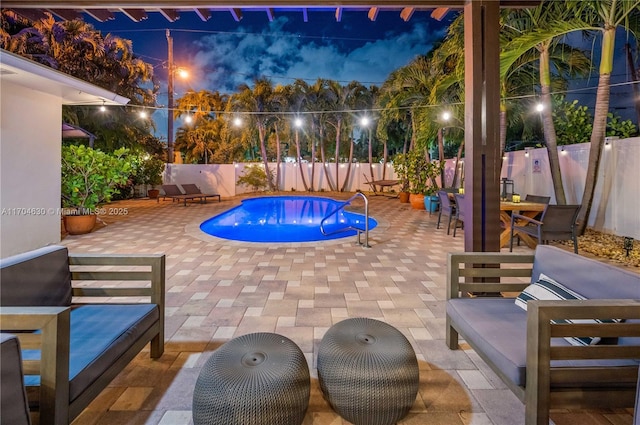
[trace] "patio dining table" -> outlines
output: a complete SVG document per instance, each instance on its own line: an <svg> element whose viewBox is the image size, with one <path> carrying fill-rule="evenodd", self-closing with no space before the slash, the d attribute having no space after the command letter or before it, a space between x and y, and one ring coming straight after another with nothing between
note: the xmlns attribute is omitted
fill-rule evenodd
<svg viewBox="0 0 640 425"><path fill-rule="evenodd" d="M532 218L541 212L546 208L547 204L534 202L519 202L515 203L510 201L500 201L500 219L503 229L500 235L500 248L504 247L508 245L510 239L511 227L511 213L516 212L522 215ZM529 235L516 232L516 233L529 247L534 248L538 242Z"/></svg>

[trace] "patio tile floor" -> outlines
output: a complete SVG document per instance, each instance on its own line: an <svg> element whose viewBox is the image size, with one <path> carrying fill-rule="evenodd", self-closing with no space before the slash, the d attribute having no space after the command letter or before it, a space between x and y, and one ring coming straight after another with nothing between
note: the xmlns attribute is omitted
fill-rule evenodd
<svg viewBox="0 0 640 425"><path fill-rule="evenodd" d="M346 425L322 397L317 379L315 356L322 336L332 324L349 317L368 317L382 320L396 327L409 339L417 354L420 367L420 389L412 410L399 424L519 425L524 423L524 406L468 346L458 351L449 351L444 342L444 313L446 252L463 250L463 237L447 235L445 228L435 229L437 215L415 210L395 199L370 195L370 215L380 222L370 234L370 249L355 245L355 236L331 242L296 244L254 244L224 241L201 233L198 227L202 221L237 204L241 197L185 206L169 201L140 200L120 201L111 206L127 209L126 214L102 216L107 225L87 235L67 236L62 242L73 253L166 253L166 343L164 355L158 360L150 360L147 347L75 421L72 425L183 425L190 424L193 389L200 370L212 351L231 338L250 332L276 332L291 338L305 353L312 377L312 393L304 425ZM631 425L633 416L630 408L604 411L552 411L552 418L556 425L572 424ZM346 194L330 194L337 198L346 198Z"/></svg>

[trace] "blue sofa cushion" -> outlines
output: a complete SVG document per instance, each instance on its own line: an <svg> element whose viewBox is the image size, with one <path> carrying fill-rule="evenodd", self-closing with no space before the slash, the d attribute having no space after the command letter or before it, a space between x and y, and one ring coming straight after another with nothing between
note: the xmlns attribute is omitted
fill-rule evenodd
<svg viewBox="0 0 640 425"><path fill-rule="evenodd" d="M524 387L526 378L526 350L527 346L526 325L526 312L514 304L514 300L509 298L458 298L449 300L446 305L446 312L456 324L462 336L467 336L477 347L476 351L482 353L492 361L505 375L509 380L520 386ZM582 367L597 366L620 366L639 365L637 360L565 360L551 362L553 367L566 366ZM568 342L562 338L554 338L551 344L555 346L570 346Z"/></svg>
<svg viewBox="0 0 640 425"><path fill-rule="evenodd" d="M530 285L521 292L515 299L515 304L524 310L527 310L527 302L531 300L585 300L586 298L579 294L567 288L561 284L541 273L538 281ZM601 341L601 337L565 337L570 344L578 346L593 345L597 344ZM553 320L552 323L614 323L618 321L614 319L576 319L572 320Z"/></svg>
<svg viewBox="0 0 640 425"><path fill-rule="evenodd" d="M22 362L21 358L20 345L18 339L13 335L5 333L0 333L0 382L1 386L0 393L0 415L2 424L23 425L31 425L27 398L23 382Z"/></svg>
<svg viewBox="0 0 640 425"><path fill-rule="evenodd" d="M130 347L159 319L158 306L149 304L104 304L102 305L80 305L72 307L70 322L70 368L69 372L70 388L70 400L73 401ZM23 350L24 359L39 359L39 350ZM25 385L30 386L39 384L39 376L25 376Z"/></svg>
<svg viewBox="0 0 640 425"><path fill-rule="evenodd" d="M71 275L68 263L68 251L66 247L60 246L48 246L0 260L0 306L69 306L72 298Z"/></svg>

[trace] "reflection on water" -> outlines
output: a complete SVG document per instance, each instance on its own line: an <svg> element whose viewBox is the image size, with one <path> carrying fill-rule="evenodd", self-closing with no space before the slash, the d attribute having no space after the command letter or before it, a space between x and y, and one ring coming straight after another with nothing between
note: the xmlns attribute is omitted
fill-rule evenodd
<svg viewBox="0 0 640 425"><path fill-rule="evenodd" d="M322 197L310 197L284 196L282 197L263 197L244 200L241 205L205 221L199 226L203 232L218 237L232 240L252 242L296 242L317 241L347 237L355 235L357 231L353 230L335 233L325 237L320 230L320 223L325 217L344 205L344 202ZM330 233L350 226L364 230L364 215L341 210L337 213L332 215L324 224L325 232ZM373 229L378 223L373 219L369 217L369 229Z"/></svg>

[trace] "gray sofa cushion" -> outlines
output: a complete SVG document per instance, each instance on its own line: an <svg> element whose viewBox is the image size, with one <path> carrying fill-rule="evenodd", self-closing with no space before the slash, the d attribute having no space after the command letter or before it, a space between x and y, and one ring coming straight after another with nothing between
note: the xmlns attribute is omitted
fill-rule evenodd
<svg viewBox="0 0 640 425"><path fill-rule="evenodd" d="M68 252L66 247L60 246L49 246L0 260L0 306L70 306L72 296L71 277L68 262Z"/></svg>
<svg viewBox="0 0 640 425"><path fill-rule="evenodd" d="M588 299L640 299L640 274L631 272L602 262L575 255L571 252L556 247L545 245L539 245L536 249L531 283L536 282L541 272Z"/></svg>
<svg viewBox="0 0 640 425"><path fill-rule="evenodd" d="M448 300L446 307L446 312L458 326L461 334L466 335L477 347L479 352L483 353L506 375L508 379L520 386L525 386L526 374L526 312L516 305L512 298L459 298ZM630 360L582 360L580 361L553 361L551 366L617 366L638 365L638 361ZM558 346L570 346L568 342L562 338L555 338L551 344Z"/></svg>
<svg viewBox="0 0 640 425"><path fill-rule="evenodd" d="M4 333L0 333L0 382L1 386L0 391L0 413L2 424L23 425L30 425L30 419L28 405L25 390L23 383L22 363L19 342L14 335Z"/></svg>
<svg viewBox="0 0 640 425"><path fill-rule="evenodd" d="M102 305L80 305L72 308L71 312L70 357L70 368L69 372L70 386L70 400L72 401L100 376L129 348L159 319L158 306L149 304L104 304ZM39 351L33 350L23 350L24 359L34 359L39 358ZM26 386L39 385L39 376L27 375L25 379Z"/></svg>

